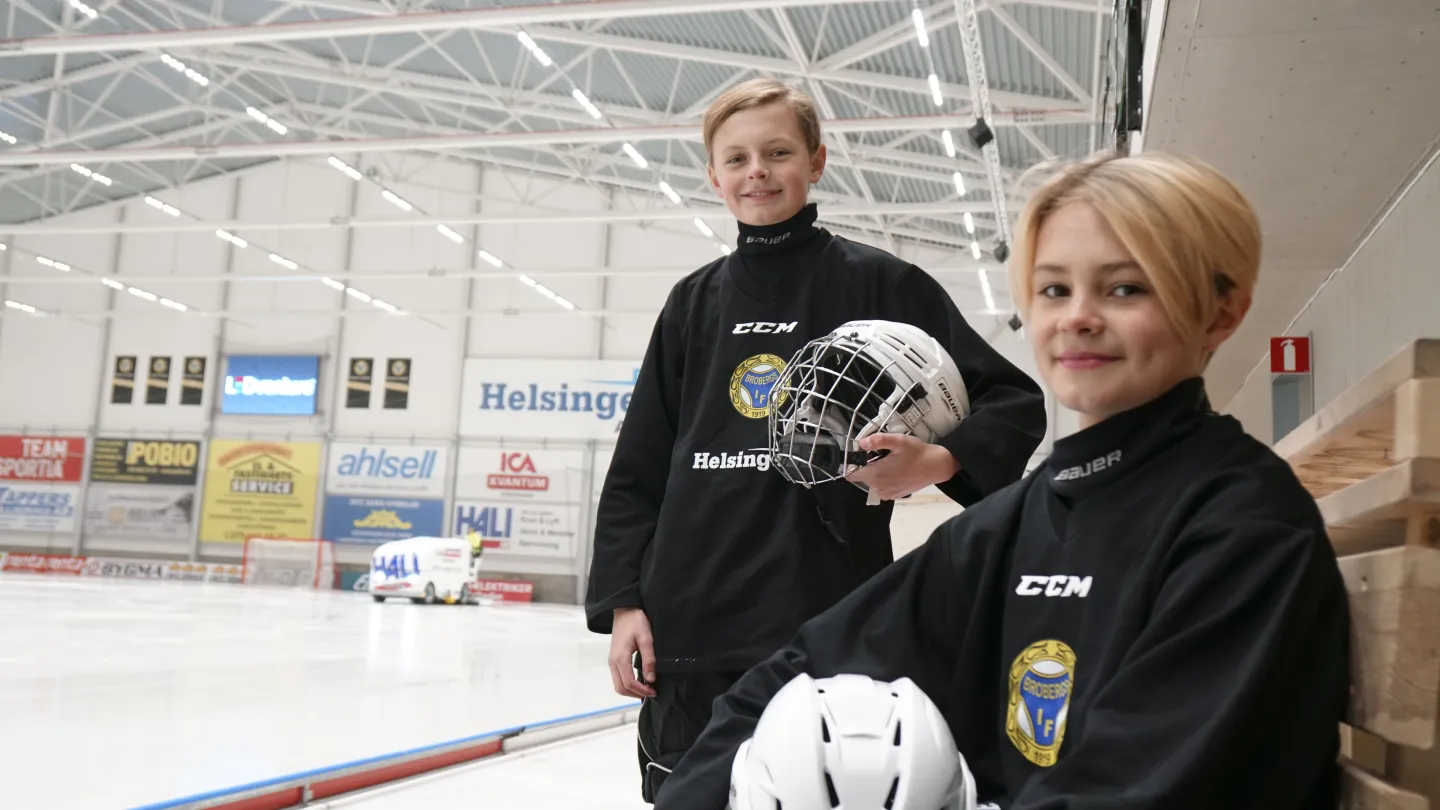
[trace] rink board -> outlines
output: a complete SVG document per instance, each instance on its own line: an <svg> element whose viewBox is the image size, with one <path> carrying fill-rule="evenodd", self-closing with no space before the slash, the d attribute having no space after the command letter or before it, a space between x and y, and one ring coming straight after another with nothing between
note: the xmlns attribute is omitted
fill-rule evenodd
<svg viewBox="0 0 1440 810"><path fill-rule="evenodd" d="M290 808L313 807L316 802L406 780L416 776L487 758L503 760L503 756L554 743L564 743L619 726L621 733L638 718L638 704L632 703L587 714L494 731L422 748L280 777L260 783L233 787L193 796L137 807L130 810L286 810Z"/></svg>

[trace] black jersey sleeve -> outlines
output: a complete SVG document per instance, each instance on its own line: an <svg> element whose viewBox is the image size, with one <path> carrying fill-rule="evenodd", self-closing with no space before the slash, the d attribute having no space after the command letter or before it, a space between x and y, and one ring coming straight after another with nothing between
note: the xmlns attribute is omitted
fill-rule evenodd
<svg viewBox="0 0 1440 810"><path fill-rule="evenodd" d="M958 461L960 470L952 479L937 486L950 498L966 507L1024 475L1025 467L1046 433L1046 413L1044 396L1038 383L997 351L968 324L945 289L932 276L912 264L902 272L886 303L887 318L916 325L940 341L952 356L966 384L971 412L956 430L939 440Z"/></svg>
<svg viewBox="0 0 1440 810"><path fill-rule="evenodd" d="M1287 488L1252 483L1246 496L1211 501L1200 523L1185 533L1173 548L1168 573L1149 585L1157 590L1152 615L1113 681L1106 682L1089 711L1083 737L1067 740L1059 762L1031 779L1008 810L1184 810L1221 807L1302 810L1324 806L1324 797L1333 796L1339 723L1343 720L1349 689L1347 594L1320 518L1260 517L1257 502L1285 497Z"/></svg>
<svg viewBox="0 0 1440 810"><path fill-rule="evenodd" d="M670 295L654 325L597 504L594 545L585 605L588 629L597 633L610 633L615 608L641 606L639 582L641 561L655 530L666 489L670 459L678 427L683 353L682 331L679 327L680 297L678 286Z"/></svg>
<svg viewBox="0 0 1440 810"><path fill-rule="evenodd" d="M733 760L740 745L752 735L762 713L775 693L801 672L819 678L852 672L887 681L908 675L947 716L953 716L949 703L957 696L951 680L974 592L956 584L956 572L970 569L978 577L981 564L957 565L954 538L974 512L963 514L937 528L925 544L886 567L836 605L803 625L791 642L741 677L729 691L715 700L711 722L667 778L654 810L725 810Z"/></svg>

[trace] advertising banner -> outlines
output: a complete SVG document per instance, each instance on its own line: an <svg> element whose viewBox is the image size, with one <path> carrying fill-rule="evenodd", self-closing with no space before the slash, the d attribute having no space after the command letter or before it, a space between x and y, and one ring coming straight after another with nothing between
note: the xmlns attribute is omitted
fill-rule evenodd
<svg viewBox="0 0 1440 810"><path fill-rule="evenodd" d="M180 441L148 439L97 438L92 452L90 478L92 482L167 485L194 485L198 479L201 446L199 441Z"/></svg>
<svg viewBox="0 0 1440 810"><path fill-rule="evenodd" d="M575 440L613 440L628 408L640 363L633 361L508 360L471 358L465 361L462 382L460 435L476 437L504 436Z"/></svg>
<svg viewBox="0 0 1440 810"><path fill-rule="evenodd" d="M145 560L79 556L17 553L6 554L0 551L0 571L76 576L95 578L157 579L181 581L234 584L241 584L241 568L236 564L173 561L169 560Z"/></svg>
<svg viewBox="0 0 1440 810"><path fill-rule="evenodd" d="M182 376L180 405L201 405L204 392L207 358L202 356L191 356L185 358L185 364Z"/></svg>
<svg viewBox="0 0 1440 810"><path fill-rule="evenodd" d="M575 552L579 504L516 503L491 500L459 500L455 505L452 526L453 536L467 537L472 529L480 534L485 548L485 555L518 555L554 558L570 558Z"/></svg>
<svg viewBox="0 0 1440 810"><path fill-rule="evenodd" d="M112 484L94 484L87 491L83 526L86 537L141 537L182 541L190 538L194 509L195 487Z"/></svg>
<svg viewBox="0 0 1440 810"><path fill-rule="evenodd" d="M169 384L172 371L171 358L167 356L156 356L150 358L149 371L146 393L146 404L166 405L168 398Z"/></svg>
<svg viewBox="0 0 1440 810"><path fill-rule="evenodd" d="M225 414L254 415L312 415L316 412L319 366L319 356L273 355L267 356L233 355L226 358L227 364L221 387L221 412Z"/></svg>
<svg viewBox="0 0 1440 810"><path fill-rule="evenodd" d="M61 482L79 482L82 478L86 439L82 437L68 437L0 435L0 481Z"/></svg>
<svg viewBox="0 0 1440 810"><path fill-rule="evenodd" d="M323 538L339 543L378 544L415 536L441 536L445 524L444 501L440 499L410 499L338 496L330 495L325 499Z"/></svg>
<svg viewBox="0 0 1440 810"><path fill-rule="evenodd" d="M383 495L429 498L443 498L448 470L449 448L442 446L385 445L333 442L330 447L325 490L332 494Z"/></svg>
<svg viewBox="0 0 1440 810"><path fill-rule="evenodd" d="M529 581L513 580L482 579L477 581L478 585L476 591L482 598L493 598L502 602L529 603L533 601L534 591L534 583Z"/></svg>
<svg viewBox="0 0 1440 810"><path fill-rule="evenodd" d="M87 557L81 576L117 579L131 579L160 580L165 578L167 562L156 560L142 560L96 557Z"/></svg>
<svg viewBox="0 0 1440 810"><path fill-rule="evenodd" d="M0 482L0 531L31 532L54 534L73 533L76 525L76 514L80 489L79 485L53 485Z"/></svg>
<svg viewBox="0 0 1440 810"><path fill-rule="evenodd" d="M135 374L138 357L134 355L116 356L113 370L111 400L111 404L128 404L132 403L135 384Z"/></svg>
<svg viewBox="0 0 1440 810"><path fill-rule="evenodd" d="M545 502L578 503L583 500L584 450L556 450L462 447L459 452L456 486L456 499L469 498Z"/></svg>
<svg viewBox="0 0 1440 810"><path fill-rule="evenodd" d="M17 553L12 552L5 555L0 565L0 571L9 572L19 572L73 576L80 576L85 568L87 558L83 556Z"/></svg>
<svg viewBox="0 0 1440 810"><path fill-rule="evenodd" d="M247 536L315 538L314 518L320 468L321 445L317 443L299 443L211 439L207 460L205 493L202 502L200 536L201 541L242 543Z"/></svg>

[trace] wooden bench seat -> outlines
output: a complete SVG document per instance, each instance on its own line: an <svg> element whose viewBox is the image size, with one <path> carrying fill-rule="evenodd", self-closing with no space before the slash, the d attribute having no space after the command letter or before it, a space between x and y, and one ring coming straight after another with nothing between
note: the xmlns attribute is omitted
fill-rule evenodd
<svg viewBox="0 0 1440 810"><path fill-rule="evenodd" d="M1440 810L1440 747L1437 743L1437 717L1440 713L1440 339L1421 339L1410 344L1330 402L1274 446L1316 498L1324 518L1349 592L1352 620L1352 696L1347 719L1339 731L1345 776L1342 810Z"/></svg>

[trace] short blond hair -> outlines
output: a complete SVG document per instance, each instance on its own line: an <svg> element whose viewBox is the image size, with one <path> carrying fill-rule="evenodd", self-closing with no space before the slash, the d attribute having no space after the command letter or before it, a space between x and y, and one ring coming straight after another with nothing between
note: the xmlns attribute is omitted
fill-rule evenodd
<svg viewBox="0 0 1440 810"><path fill-rule="evenodd" d="M1068 203L1084 202L1094 206L1149 277L1162 307L1180 334L1195 338L1210 324L1229 295L1248 301L1258 280L1263 237L1257 215L1239 187L1212 166L1198 159L1160 152L1149 152L1131 156L1103 153L1078 162L1037 167L1038 171L1054 173L1031 195L1019 219L1009 271L1013 298L1023 317L1034 294L1033 276L1039 232L1047 216Z"/></svg>
<svg viewBox="0 0 1440 810"><path fill-rule="evenodd" d="M777 102L785 103L795 112L809 153L813 156L819 150L821 143L821 127L814 100L805 92L774 79L761 77L749 80L726 91L712 102L703 117L703 138L707 159L713 159L713 143L716 132L731 117L739 112Z"/></svg>

